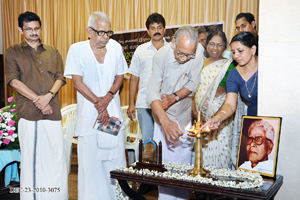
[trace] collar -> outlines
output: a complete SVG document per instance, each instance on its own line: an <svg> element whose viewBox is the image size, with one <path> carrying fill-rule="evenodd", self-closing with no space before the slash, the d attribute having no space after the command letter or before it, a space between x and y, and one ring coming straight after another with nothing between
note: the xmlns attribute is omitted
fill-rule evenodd
<svg viewBox="0 0 300 200"><path fill-rule="evenodd" d="M169 43L165 40L165 36L164 38L163 36L164 46L167 44ZM151 46L155 48L152 42L152 38L150 41Z"/></svg>
<svg viewBox="0 0 300 200"><path fill-rule="evenodd" d="M21 46L24 47L31 47L24 39L21 43ZM41 48L45 49L44 46L44 45L41 40L40 38L39 41L40 45L37 46L39 47L43 47Z"/></svg>

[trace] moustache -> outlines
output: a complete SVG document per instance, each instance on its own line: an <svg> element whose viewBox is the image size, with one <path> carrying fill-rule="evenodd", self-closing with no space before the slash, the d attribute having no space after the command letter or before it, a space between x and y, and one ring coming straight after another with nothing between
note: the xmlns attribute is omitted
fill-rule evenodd
<svg viewBox="0 0 300 200"><path fill-rule="evenodd" d="M159 35L160 37L161 33L158 32L153 35L155 36Z"/></svg>
<svg viewBox="0 0 300 200"><path fill-rule="evenodd" d="M30 37L38 37L38 35L37 34L34 34L30 35Z"/></svg>

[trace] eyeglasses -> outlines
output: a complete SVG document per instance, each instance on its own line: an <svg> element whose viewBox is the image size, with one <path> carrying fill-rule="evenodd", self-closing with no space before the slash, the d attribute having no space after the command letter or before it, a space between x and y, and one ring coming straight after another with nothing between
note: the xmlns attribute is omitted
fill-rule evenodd
<svg viewBox="0 0 300 200"><path fill-rule="evenodd" d="M216 46L218 48L223 48L224 46L224 45L220 43L214 44L216 43L212 42L208 44L211 48L214 48Z"/></svg>
<svg viewBox="0 0 300 200"><path fill-rule="evenodd" d="M194 59L196 54L196 52L194 53L187 54L183 52L182 52L179 50L177 50L177 55L182 58L182 57L186 57L185 56L189 59Z"/></svg>
<svg viewBox="0 0 300 200"><path fill-rule="evenodd" d="M248 145L252 143L254 141L256 145L261 145L262 144L264 139L270 140L269 139L261 136L259 136L254 138L250 137L247 137L247 143Z"/></svg>
<svg viewBox="0 0 300 200"><path fill-rule="evenodd" d="M243 25L242 23L240 27L236 27L235 31L237 31L237 33L240 29L241 27L242 29L246 28L247 24L245 23L243 23Z"/></svg>
<svg viewBox="0 0 300 200"><path fill-rule="evenodd" d="M22 30L28 32L33 32L33 31L37 32L41 30L43 28L39 27L35 27L34 29L32 28L26 28Z"/></svg>
<svg viewBox="0 0 300 200"><path fill-rule="evenodd" d="M90 28L97 33L98 36L104 36L105 34L109 37L111 37L112 36L114 32L110 30L111 31L106 31L100 30L98 31L91 27L88 28Z"/></svg>

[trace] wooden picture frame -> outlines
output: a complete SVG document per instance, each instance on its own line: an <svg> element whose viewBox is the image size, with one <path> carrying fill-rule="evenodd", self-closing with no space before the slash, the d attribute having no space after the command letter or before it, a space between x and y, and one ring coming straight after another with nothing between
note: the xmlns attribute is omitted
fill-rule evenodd
<svg viewBox="0 0 300 200"><path fill-rule="evenodd" d="M143 149L142 160L143 163L148 163L157 164L157 145L155 141L150 138L150 139L146 141L143 145Z"/></svg>
<svg viewBox="0 0 300 200"><path fill-rule="evenodd" d="M252 116L243 116L240 137L239 148L236 167L237 169L241 169L247 171L257 172L263 176L272 177L276 177L277 161L280 135L282 118L280 117L274 117Z"/></svg>

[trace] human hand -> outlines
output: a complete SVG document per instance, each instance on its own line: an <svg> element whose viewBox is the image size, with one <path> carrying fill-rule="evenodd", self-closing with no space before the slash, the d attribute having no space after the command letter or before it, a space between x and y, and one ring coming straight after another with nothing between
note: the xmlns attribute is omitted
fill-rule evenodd
<svg viewBox="0 0 300 200"><path fill-rule="evenodd" d="M136 110L134 105L129 105L128 109L127 110L127 114L130 119L133 120L136 118Z"/></svg>
<svg viewBox="0 0 300 200"><path fill-rule="evenodd" d="M166 135L167 139L170 143L175 143L175 142L178 138L184 134L179 128L178 124L174 122L169 119L166 119L161 121L161 125Z"/></svg>
<svg viewBox="0 0 300 200"><path fill-rule="evenodd" d="M40 108L38 109L43 110L49 103L52 98L52 95L49 93L48 93L45 95L38 96L38 98L33 101L33 102L37 108Z"/></svg>
<svg viewBox="0 0 300 200"><path fill-rule="evenodd" d="M109 117L109 115L106 109L100 113L99 114L97 118L99 124L100 122L102 126L103 124L104 126L108 125Z"/></svg>
<svg viewBox="0 0 300 200"><path fill-rule="evenodd" d="M173 96L175 95L171 94L170 95L164 94L162 94L161 97L161 102L164 109L166 109L170 107L170 106L176 102L175 98Z"/></svg>
<svg viewBox="0 0 300 200"><path fill-rule="evenodd" d="M107 107L113 96L109 93L104 96L102 97L97 97L97 100L95 104L94 105L98 112L98 114L99 114L105 110L106 110Z"/></svg>
<svg viewBox="0 0 300 200"><path fill-rule="evenodd" d="M53 112L52 107L48 104L47 104L44 109L41 110L43 115L51 115Z"/></svg>
<svg viewBox="0 0 300 200"><path fill-rule="evenodd" d="M220 124L221 123L220 118L216 117L214 117L212 118L205 123L200 129L201 130L203 130L204 127L209 127L210 130L214 130L218 129L218 128Z"/></svg>

